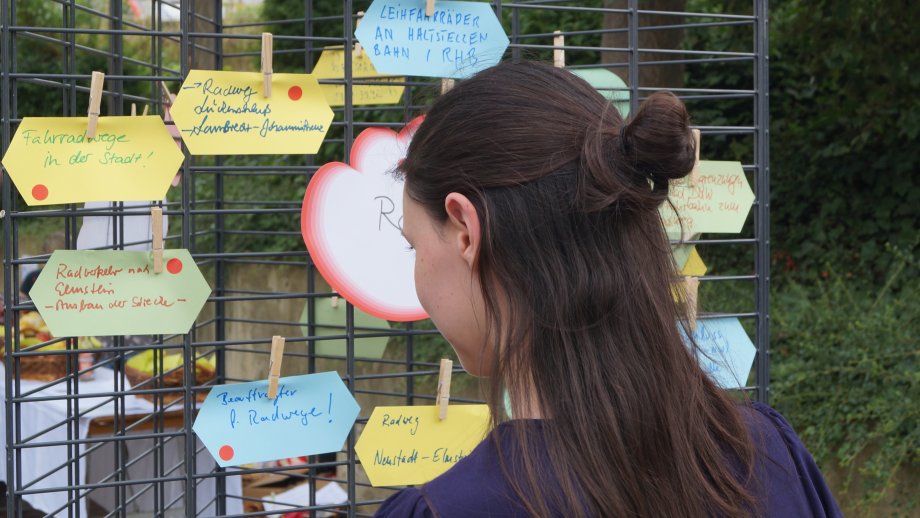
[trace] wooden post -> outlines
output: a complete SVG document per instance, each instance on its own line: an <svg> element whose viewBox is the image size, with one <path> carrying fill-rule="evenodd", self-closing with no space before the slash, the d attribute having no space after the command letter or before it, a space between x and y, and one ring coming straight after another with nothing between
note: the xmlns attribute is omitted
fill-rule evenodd
<svg viewBox="0 0 920 518"><path fill-rule="evenodd" d="M697 277L685 277L686 307L688 323L688 326L691 332L695 331L696 327L698 294L699 280Z"/></svg>
<svg viewBox="0 0 920 518"><path fill-rule="evenodd" d="M700 147L701 145L701 131L698 129L692 129L692 133L694 141L695 157L695 161L690 174L690 186L696 186L699 179Z"/></svg>
<svg viewBox="0 0 920 518"><path fill-rule="evenodd" d="M164 259L163 255L164 251L163 220L163 211L161 207L151 207L151 214L152 249L154 266L154 273L159 274L163 272L164 263Z"/></svg>

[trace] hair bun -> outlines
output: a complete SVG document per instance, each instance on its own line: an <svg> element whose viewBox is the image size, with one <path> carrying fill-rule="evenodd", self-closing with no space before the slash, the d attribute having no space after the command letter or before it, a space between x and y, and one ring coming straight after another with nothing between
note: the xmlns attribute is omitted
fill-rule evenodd
<svg viewBox="0 0 920 518"><path fill-rule="evenodd" d="M655 92L644 101L635 115L621 130L621 146L627 160L635 165L636 169L656 183L664 183L684 177L691 171L695 161L695 144L690 127L689 114L683 102L671 92Z"/></svg>
<svg viewBox="0 0 920 518"><path fill-rule="evenodd" d="M601 116L600 127L593 137L589 136L585 139L582 158L588 180L582 187L581 200L586 211L600 210L616 202L620 207L630 207L642 210L656 210L667 199L669 181L683 177L691 172L695 159L694 141L689 124L689 115L683 102L671 92L657 92L648 97L629 121L622 121L614 109L610 108Z"/></svg>

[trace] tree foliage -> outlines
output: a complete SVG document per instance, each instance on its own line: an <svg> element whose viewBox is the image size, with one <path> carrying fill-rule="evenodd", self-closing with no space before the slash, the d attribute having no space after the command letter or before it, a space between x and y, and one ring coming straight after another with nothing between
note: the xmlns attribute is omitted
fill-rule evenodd
<svg viewBox="0 0 920 518"><path fill-rule="evenodd" d="M920 99L915 94L920 83L920 35L913 25L920 16L920 3L875 0L782 1L774 4L771 77L773 190L772 209L776 252L790 258L788 266L809 270L831 260L843 274L868 274L878 282L893 263L884 251L886 242L903 247L913 244L920 225L916 200L920 193L920 155L917 151L920 132Z"/></svg>

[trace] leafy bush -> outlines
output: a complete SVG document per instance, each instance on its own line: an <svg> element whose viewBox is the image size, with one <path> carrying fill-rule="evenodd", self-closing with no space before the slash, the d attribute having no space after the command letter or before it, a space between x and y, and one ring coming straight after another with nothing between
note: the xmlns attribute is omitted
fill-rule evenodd
<svg viewBox="0 0 920 518"><path fill-rule="evenodd" d="M789 283L775 293L773 307L773 389L775 406L789 418L820 464L826 469L838 467L843 477L841 492L857 511L866 511L879 502L884 502L901 511L908 512L920 505L920 493L902 480L915 476L920 465L920 407L915 399L920 392L920 346L916 335L920 318L920 277L908 273L917 267L917 258L889 247L894 266L884 286L875 292L849 283L845 276L835 272L826 280L810 285ZM863 487L850 487L858 482Z"/></svg>
<svg viewBox="0 0 920 518"><path fill-rule="evenodd" d="M915 173L920 165L916 144L920 131L920 101L915 94L920 77L907 63L916 62L920 51L920 34L910 27L920 14L920 4L865 0L784 2L773 11L771 81L773 169L773 222L777 229L777 250L792 257L804 269L819 267L829 251L846 265L844 273L869 273L876 282L886 277L892 256L884 251L886 241L905 247L917 234L918 212L915 200L920 190L920 181Z"/></svg>

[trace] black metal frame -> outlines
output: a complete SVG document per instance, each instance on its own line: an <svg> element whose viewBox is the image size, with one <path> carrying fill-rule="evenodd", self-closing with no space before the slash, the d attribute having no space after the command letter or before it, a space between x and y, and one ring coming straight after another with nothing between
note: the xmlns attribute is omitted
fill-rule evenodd
<svg viewBox="0 0 920 518"><path fill-rule="evenodd" d="M120 0L110 0L107 11L95 10L74 0L53 0L63 14L58 27L21 26L17 21L15 0L0 0L0 153L5 152L22 116L18 107L18 85L31 84L60 90L64 103L63 116L82 116L76 94L88 91L90 70L76 70L77 52L95 52L109 59L105 97L118 115L126 102L148 103L161 109L156 81L166 81L175 87L199 56L210 56L218 65L249 53L224 53L224 40L258 38L236 32L265 22L225 25L220 0L153 0L150 28L124 18ZM755 304L752 311L720 314L754 320L757 353L755 383L748 388L752 398L766 402L769 394L769 284L770 280L769 185L768 1L753 0L752 14L658 13L641 9L639 0L626 0L626 9L584 8L562 0L491 1L500 17L510 12L511 55L549 51L552 34L521 34L521 19L533 11L621 12L627 14L627 28L629 48L565 47L569 51L610 51L628 53L628 77L639 78L641 52L673 53L675 58L661 63L746 62L754 68L751 89L675 89L685 99L751 99L753 116L750 126L702 126L703 136L750 135L753 139L753 162L744 165L756 194L753 234L745 237L689 241L707 246L753 247L755 259L751 275L704 275L703 283L721 281L753 283ZM263 231L227 228L226 217L237 214L299 214L300 201L225 200L225 181L239 175L297 176L307 183L317 166L235 165L222 158L206 165L187 154L182 170L181 200L164 205L166 214L179 221L180 234L168 236L168 247L188 248L200 266L208 266L214 290L209 302L214 317L202 318L188 335L158 338L145 348L181 351L187 364L213 351L219 366L218 383L238 381L223 375L228 353L253 353L253 344L267 355L270 340L238 340L226 333L228 323L271 324L283 329L298 322L229 318L226 305L260 300L299 299L309 302L309 322L315 322L315 303L334 294L317 291L313 267L305 250L229 251L224 247L227 236L259 234ZM75 340L68 339L67 350L50 352L19 348L17 318L6 318L7 342L5 392L7 508L7 517L22 516L20 496L48 491L23 487L21 464L24 449L52 445L21 436L18 424L29 404L43 399L22 391L18 375L23 357L57 353L67 357L68 376L55 382L67 386L69 458L60 461L71 481L64 489L72 502L95 490L115 488L119 505L108 516L128 516L127 486L144 486L155 495L161 513L174 506L164 498L163 483L179 481L185 485L184 516L195 516L197 484L207 478L217 478L216 508L222 513L226 501L225 476L271 470L211 471L199 473L196 464L197 447L190 425L175 431L166 431L161 397L156 411L139 423L152 425L152 432L128 435L140 424L125 425L125 377L121 366L126 355L137 350L116 336L108 360L117 375L109 396L117 408L111 437L77 440L78 417L88 412L76 381L80 373ZM317 335L313 324L308 338L289 338L289 343L307 343L306 352L288 354L305 358L311 373L316 369L315 343L320 339L347 339L343 379L354 393L393 396L407 404L433 400L433 395L416 393L417 378L437 376L437 364L417 359L414 338L434 333L409 324L388 333L355 332L353 307L348 305L346 330L340 335ZM24 264L43 264L49 256L22 257L20 225L36 218L61 221L68 248L74 247L79 218L90 213L114 218L116 248L124 245L122 206L93 211L74 205L28 210L19 201L8 175L2 177L4 256L4 308L8 316L34 307L18 297L19 269ZM752 27L752 52L711 52L639 49L641 17L652 14L676 16L672 28L702 28L735 25ZM125 458L117 447L109 481L83 485L78 460L101 446L139 438L152 438L156 476L149 480L129 480L126 468L138 459ZM228 267L239 264L304 266L307 292L239 291L226 284ZM329 21L312 17L315 0L304 0L305 18L284 21L303 25L304 36L283 38L300 43L308 71L323 45L353 45L353 16L341 15L343 34L337 38L314 37L314 24ZM304 479L314 479L316 468L338 465L349 494L346 516L366 515L380 499L358 500L354 445L357 435L353 427L337 463L313 463ZM345 77L346 104L337 114L333 129L343 135L326 141L344 144L344 161L348 158L356 131L381 124L368 117L369 110L352 106L352 85L362 83ZM34 74L17 62L16 45L26 38L62 48L62 73ZM354 358L355 336L401 336L405 338L405 359L371 361ZM406 120L418 108L413 95L434 85L428 80L408 78L402 106L383 109L403 111ZM151 60L144 62L123 56L124 37L150 38ZM165 466L163 446L182 439L185 453L184 474L176 474L176 466ZM209 389L196 386L193 371L187 368L181 409L187 417L194 414L194 393ZM385 378L405 378L405 391L397 393L356 387ZM165 69L162 59L162 46L178 43L182 57L180 70ZM109 49L79 48L76 36L94 33L110 37ZM108 21L109 29L89 29L75 26L78 11ZM199 199L194 179L198 176L213 176L214 199ZM179 31L166 30L160 12L172 5L180 11ZM632 110L655 88L629 81ZM124 92L126 82L149 83L150 96L131 96ZM146 76L125 75L124 66L127 59L148 69ZM213 2L214 19L198 16L195 6ZM376 364L390 370L382 374L360 373L364 364ZM61 511L61 516L79 516L78 507L69 506ZM354 13L353 0L343 0L342 13ZM214 238L209 250L197 245L204 236ZM212 229L197 227L205 218L212 218ZM143 392L162 396L165 389L152 388ZM209 328L214 340L199 338ZM350 70L351 54L346 53L346 70ZM201 42L213 39L213 49Z"/></svg>

